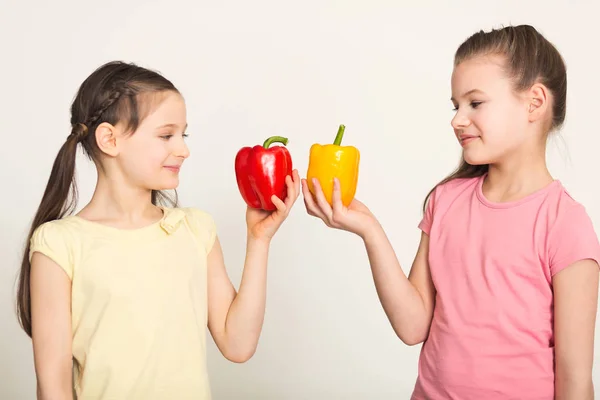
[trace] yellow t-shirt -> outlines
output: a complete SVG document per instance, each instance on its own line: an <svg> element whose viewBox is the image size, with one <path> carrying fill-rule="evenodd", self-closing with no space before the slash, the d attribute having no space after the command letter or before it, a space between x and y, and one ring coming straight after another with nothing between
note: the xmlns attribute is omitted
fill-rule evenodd
<svg viewBox="0 0 600 400"><path fill-rule="evenodd" d="M31 240L30 256L37 251L49 256L63 269L72 281L72 319L74 371L74 389L79 399L211 399L206 362L207 295L207 256L215 240L216 231L213 219L205 212L190 208L163 208L164 216L159 222L141 229L123 230L88 221L76 216L71 216L44 224L36 230Z"/></svg>

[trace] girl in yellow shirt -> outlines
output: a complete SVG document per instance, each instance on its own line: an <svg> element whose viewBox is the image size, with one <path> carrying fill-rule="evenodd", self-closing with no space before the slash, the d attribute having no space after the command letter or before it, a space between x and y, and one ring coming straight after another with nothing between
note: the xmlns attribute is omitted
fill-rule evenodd
<svg viewBox="0 0 600 400"><path fill-rule="evenodd" d="M248 231L244 271L238 293L228 278L214 222L210 215L198 209L178 207L175 200L162 191L178 187L180 169L189 152L184 140L187 126L185 101L172 83L158 73L131 64L112 62L99 67L82 83L71 109L72 131L57 155L48 184L33 222L22 263L18 297L18 317L25 332L32 337L38 397L42 399L177 399L210 399L210 387L206 367L206 326L223 356L234 362L244 362L253 355L261 332L265 308L267 258L271 239L288 215L299 194L299 178L296 170L287 178L288 192L285 201L274 197L277 210L271 213L248 208L246 216ZM96 165L98 173L97 187L91 200L77 215L71 215L76 205L75 161L79 143Z"/></svg>

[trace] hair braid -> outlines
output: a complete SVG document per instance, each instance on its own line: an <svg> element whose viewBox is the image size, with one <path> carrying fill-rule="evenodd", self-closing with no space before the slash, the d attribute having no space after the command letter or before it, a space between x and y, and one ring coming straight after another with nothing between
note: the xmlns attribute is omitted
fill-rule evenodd
<svg viewBox="0 0 600 400"><path fill-rule="evenodd" d="M156 72L139 66L118 61L114 61L102 65L86 78L81 85L71 106L71 133L61 148L55 160L43 195L29 231L22 257L18 283L17 312L19 321L25 332L31 337L32 320L31 311L30 276L31 265L29 255L31 239L35 231L44 223L58 219L73 211L77 203L77 191L75 169L78 143L81 143L85 154L94 161L101 165L100 151L95 138L95 131L99 124L105 122L115 125L120 123L133 133L147 114L147 97L157 93L172 92L179 93L172 82ZM165 193L158 191L152 191L152 203L165 202L177 207L177 193L173 200Z"/></svg>
<svg viewBox="0 0 600 400"><path fill-rule="evenodd" d="M88 127L93 126L98 122L107 109L117 103L122 96L124 91L116 85L114 85L107 99L103 102L102 102L100 106L96 111L85 123Z"/></svg>

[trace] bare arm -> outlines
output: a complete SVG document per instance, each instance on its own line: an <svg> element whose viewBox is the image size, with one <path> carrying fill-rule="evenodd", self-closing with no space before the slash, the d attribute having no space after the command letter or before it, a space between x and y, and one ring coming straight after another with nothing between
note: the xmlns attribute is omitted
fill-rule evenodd
<svg viewBox="0 0 600 400"><path fill-rule="evenodd" d="M435 290L430 274L428 259L429 237L422 233L419 247L408 278L403 272L392 246L379 222L364 204L355 198L347 208L342 204L339 180L334 179L331 207L327 202L318 181L314 179L315 195L311 195L306 180L303 181L304 202L308 213L322 220L327 226L348 231L360 236L365 244L378 296L394 330L400 339L409 346L423 342L427 337L433 313L435 297Z"/></svg>
<svg viewBox="0 0 600 400"><path fill-rule="evenodd" d="M273 237L289 214L299 194L300 180L296 169L291 176L286 177L287 191L285 202L275 196L271 198L278 210L271 212L248 208L246 216L248 228L246 255L240 287L237 293L227 274L221 246L217 237L208 257L208 326L217 346L223 355L229 360L235 362L244 362L251 358L256 351L264 320L266 300L267 267L270 244Z"/></svg>
<svg viewBox="0 0 600 400"><path fill-rule="evenodd" d="M599 272L597 262L590 260L582 260L556 274L553 279L554 293L555 355L556 359L555 400L592 400L594 396L592 373L594 353L594 334L598 301Z"/></svg>
<svg viewBox="0 0 600 400"><path fill-rule="evenodd" d="M422 232L419 247L408 278L403 271L393 249L382 228L377 224L370 234L366 236L364 240L371 267L373 278L380 301L389 320L398 337L406 344L413 345L423 342L427 337L432 318L435 301L435 289L431 279L428 260L429 238L426 234Z"/></svg>
<svg viewBox="0 0 600 400"><path fill-rule="evenodd" d="M267 265L269 242L248 239L245 266L238 294L227 275L220 243L218 237L208 257L208 326L218 348L227 359L234 362L244 362L251 358L257 347L264 319L266 296Z"/></svg>
<svg viewBox="0 0 600 400"><path fill-rule="evenodd" d="M31 296L32 336L35 368L37 379L37 392L39 400L67 400L73 398L72 389L72 354L71 307L71 282L67 275L54 261L42 254L35 252L32 258L30 280Z"/></svg>

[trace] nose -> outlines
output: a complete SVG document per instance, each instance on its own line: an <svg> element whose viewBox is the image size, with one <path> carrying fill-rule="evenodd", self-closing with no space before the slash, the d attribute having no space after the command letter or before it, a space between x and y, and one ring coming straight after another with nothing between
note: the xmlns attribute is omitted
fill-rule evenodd
<svg viewBox="0 0 600 400"><path fill-rule="evenodd" d="M174 152L177 157L185 159L189 157L190 153L189 149L187 145L184 140L180 140L177 146L177 147Z"/></svg>
<svg viewBox="0 0 600 400"><path fill-rule="evenodd" d="M469 126L470 124L470 120L466 114L467 113L461 113L459 110L455 115L451 121L451 124L454 129L462 129Z"/></svg>

